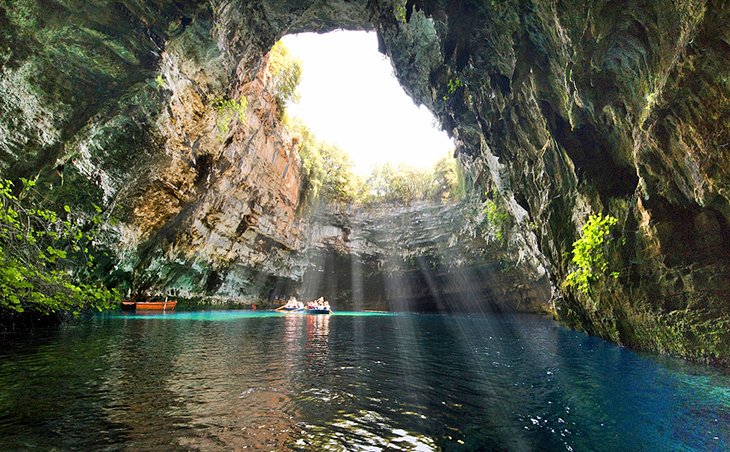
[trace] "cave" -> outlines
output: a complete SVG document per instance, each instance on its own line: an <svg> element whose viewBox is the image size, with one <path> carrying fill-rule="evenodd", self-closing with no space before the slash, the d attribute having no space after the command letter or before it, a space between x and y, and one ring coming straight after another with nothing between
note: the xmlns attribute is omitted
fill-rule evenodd
<svg viewBox="0 0 730 452"><path fill-rule="evenodd" d="M348 310L450 313L467 329L469 314L500 313L506 321L474 333L488 339L492 331L529 336L511 320L525 313L547 314L556 324L591 335L581 346L601 348L595 337L634 349L720 366L730 365L730 166L728 8L723 1L592 2L387 0L279 1L17 1L0 4L0 172L20 193L29 180L43 206L81 224L101 224L102 232L91 242L105 253L100 278L123 293L143 288L212 306L272 308L290 294L311 298L323 294ZM271 48L286 34L340 30L373 31L403 90L418 104L430 110L457 144L455 155L464 169L466 194L460 203L411 205L369 210L352 205L324 206L302 214L309 186L299 154L303 138L290 133L266 72ZM590 270L574 259L591 224L608 219ZM309 329L316 340L335 330L336 318L286 326ZM501 430L496 441L487 437L465 447L521 447ZM14 319L18 311L5 300L2 311ZM389 330L406 350L411 339ZM425 327L452 331L424 317ZM579 336L555 333L566 344ZM572 283L581 270L586 285ZM535 327L550 338L552 327ZM308 347L323 345L308 337Z"/></svg>
<svg viewBox="0 0 730 452"><path fill-rule="evenodd" d="M472 205L455 214L451 233L475 233L486 196L505 208L511 218L505 244L464 243L466 272L484 284L484 290L460 297L465 300L483 293L485 310L497 298L506 300L499 309L549 312L564 324L640 348L723 361L728 349L706 343L708 331L691 326L705 318L727 321L728 271L727 127L723 102L699 115L700 100L723 97L723 37L711 32L726 12L713 2L695 13L658 5L634 6L625 11L605 6L596 17L579 15L586 6L418 2L244 3L162 2L149 9L130 0L113 6L54 3L42 16L36 3L2 9L3 37L10 44L3 54L1 170L7 179L35 178L48 194L48 203L91 212L96 204L116 222L107 235L112 253L122 256L112 278L125 289L141 282L194 297L268 303L282 294L270 289L317 272L303 265L301 255L327 262L371 259L320 236L320 246L312 247L310 226L301 221L302 169L294 162L299 140L281 129L280 107L271 102L263 73L269 49L285 34L342 29L376 31L379 51L390 59L397 80L415 103L429 108L458 144L456 154L465 169ZM591 212L617 217L616 244L608 253L619 279L601 278L590 295L566 287L563 282L572 269L571 248ZM449 294L427 290L406 295L399 305L451 309L464 302L435 302ZM427 252L407 257L414 287L429 288L421 267L435 257ZM682 312L682 340L664 340L657 332L676 324L662 307L671 297L672 315ZM373 235L373 230L356 229L338 212L321 212L317 220L349 228L355 236ZM621 311L624 317L644 320L619 338L612 314ZM672 243L695 234L706 241L685 252ZM352 274L328 274L333 298ZM213 273L227 276L212 293L205 279ZM666 23L636 21L638 16L668 18ZM553 21L564 23L565 35L553 33ZM313 250L342 254L318 259ZM351 299L351 289L339 295L339 303ZM685 343L704 344L686 352ZM433 218L452 216L433 210ZM702 315L693 312L691 306L702 306ZM375 277L372 286L387 286ZM234 103L243 96L249 105Z"/></svg>

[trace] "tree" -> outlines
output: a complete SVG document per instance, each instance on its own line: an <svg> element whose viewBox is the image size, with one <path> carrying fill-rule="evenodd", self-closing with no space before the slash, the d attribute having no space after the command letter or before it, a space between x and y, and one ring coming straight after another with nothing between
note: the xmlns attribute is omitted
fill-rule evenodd
<svg viewBox="0 0 730 452"><path fill-rule="evenodd" d="M431 195L432 199L439 201L446 201L450 199L459 199L464 195L465 189L465 183L463 175L463 171L458 160L448 155L441 158L433 167L433 189Z"/></svg>
<svg viewBox="0 0 730 452"><path fill-rule="evenodd" d="M447 155L435 164L433 168L426 170L419 169L402 163L395 167L388 163L376 166L368 177L367 182L369 197L367 201L371 203L387 203L408 205L416 201L430 199L443 202L452 199L457 199L460 195L459 186L463 184L463 178L459 177L456 160Z"/></svg>
<svg viewBox="0 0 730 452"><path fill-rule="evenodd" d="M352 171L352 161L347 153L335 145L319 141L314 135L300 120L285 118L287 127L299 138L298 152L302 161L303 174L301 204L305 208L312 208L317 202L324 201L346 203L359 202L364 191L363 183L357 175Z"/></svg>
<svg viewBox="0 0 730 452"><path fill-rule="evenodd" d="M416 201L432 199L441 202L459 199L464 193L464 179L457 162L453 157L445 156L430 169L420 169L402 163L395 166L389 163L376 166L367 178L362 178L353 172L353 164L348 154L337 146L319 141L309 129L299 120L285 117L285 123L291 132L298 136L298 149L302 162L303 173L302 194L299 204L306 208L311 208L316 202L323 201L342 203L372 204L383 203L409 205Z"/></svg>
<svg viewBox="0 0 730 452"><path fill-rule="evenodd" d="M283 43L280 41L273 46L268 55L268 61L267 72L269 76L279 109L283 111L287 103L292 101L297 103L298 97L297 88L300 82L302 71L301 62L290 55L289 51Z"/></svg>
<svg viewBox="0 0 730 452"><path fill-rule="evenodd" d="M319 151L322 158L324 175L323 184L322 197L331 201L346 203L350 203L354 202L356 197L355 188L355 182L356 176L352 170L352 161L347 153L335 145L321 143Z"/></svg>
<svg viewBox="0 0 730 452"><path fill-rule="evenodd" d="M119 299L119 294L106 288L92 277L95 262L92 251L101 222L101 209L97 207L96 214L82 223L73 220L70 206L64 206L64 213L60 213L32 206L35 182L23 179L23 188L15 196L13 183L8 180L0 180L0 316L7 318L24 313L61 316L67 314L77 316L88 310L101 310L113 306Z"/></svg>

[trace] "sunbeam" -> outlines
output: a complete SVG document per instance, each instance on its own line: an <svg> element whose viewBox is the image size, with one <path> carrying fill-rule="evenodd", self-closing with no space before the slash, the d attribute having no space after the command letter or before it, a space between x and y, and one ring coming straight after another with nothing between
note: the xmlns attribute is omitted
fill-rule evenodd
<svg viewBox="0 0 730 452"><path fill-rule="evenodd" d="M730 1L542 1L330 0L324 1L14 0L0 2L0 450L285 450L290 451L591 450L730 450L730 114Z"/></svg>

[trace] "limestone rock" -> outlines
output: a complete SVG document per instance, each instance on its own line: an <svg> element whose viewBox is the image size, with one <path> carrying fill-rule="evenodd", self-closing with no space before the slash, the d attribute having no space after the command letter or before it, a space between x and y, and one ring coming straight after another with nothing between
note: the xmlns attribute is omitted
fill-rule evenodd
<svg viewBox="0 0 730 452"><path fill-rule="evenodd" d="M527 256L549 275L556 316L566 324L633 347L726 364L730 362L730 132L729 124L730 10L723 0L662 0L634 3L607 1L406 1L364 1L136 1L19 0L0 3L0 168L4 177L38 177L51 203L69 203L84 211L99 203L109 221L109 238L121 258L112 279L176 289L188 294L239 298L268 296L294 288L306 270L307 223L297 216L298 167L295 142L281 129L262 74L267 50L285 33L343 28L377 30L381 51L391 58L398 79L415 101L429 107L456 140L476 196L486 191L503 199L515 222L513 236L522 246L509 260ZM602 277L586 295L561 286L570 269L571 246L590 212L608 213L620 219L608 250L610 268L619 278ZM249 102L244 116L221 122L215 99L240 100L244 95Z"/></svg>

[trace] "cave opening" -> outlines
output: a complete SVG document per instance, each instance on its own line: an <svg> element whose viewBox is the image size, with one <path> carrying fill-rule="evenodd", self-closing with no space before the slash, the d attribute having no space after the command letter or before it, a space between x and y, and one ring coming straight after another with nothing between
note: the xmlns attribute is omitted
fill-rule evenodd
<svg viewBox="0 0 730 452"><path fill-rule="evenodd" d="M461 228L466 183L460 163L454 156L455 143L441 128L433 113L424 105L417 106L401 85L389 58L378 51L377 35L373 32L339 30L323 34L307 33L284 36L268 54L268 66L277 87L289 83L288 87L278 89L285 94L283 122L303 137L298 148L305 172L300 214L324 230L307 253L308 265L296 295L302 299L313 299L323 296L341 309L415 311L499 311L500 275L492 259L474 260L465 247L455 246L457 230ZM276 285L270 298L279 299L293 291L291 286ZM325 168L321 176L313 170L321 161Z"/></svg>
<svg viewBox="0 0 730 452"><path fill-rule="evenodd" d="M305 33L285 35L268 53L268 70L281 106L283 123L301 138L298 149L305 172L300 201L301 206L324 203L343 203L359 205L410 205L416 202L432 201L447 202L456 200L463 173L455 156L455 142L445 131L428 107L414 101L401 86L389 57L379 52L377 35L371 31L336 30L328 33Z"/></svg>
<svg viewBox="0 0 730 452"><path fill-rule="evenodd" d="M427 170L446 155L453 155L455 143L441 127L438 120L426 106L414 103L397 80L390 58L378 51L376 32L338 30L324 34L310 33L284 35L280 42L300 65L302 70L296 97L286 105L287 115L301 120L320 139L342 148L350 156L354 172L362 176L368 176L377 165L389 164L397 168L414 167Z"/></svg>

